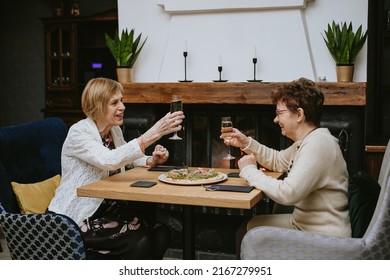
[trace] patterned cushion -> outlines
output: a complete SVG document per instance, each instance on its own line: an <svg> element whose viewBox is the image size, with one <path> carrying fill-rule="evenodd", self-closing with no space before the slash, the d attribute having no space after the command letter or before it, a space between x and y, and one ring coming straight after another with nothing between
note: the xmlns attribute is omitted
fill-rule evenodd
<svg viewBox="0 0 390 280"><path fill-rule="evenodd" d="M5 235L7 243L12 259L23 260L59 260L86 259L86 254L83 241L80 230L73 220L63 215L55 214L34 214L30 215L24 214L14 214L6 213L0 204L0 225Z"/></svg>

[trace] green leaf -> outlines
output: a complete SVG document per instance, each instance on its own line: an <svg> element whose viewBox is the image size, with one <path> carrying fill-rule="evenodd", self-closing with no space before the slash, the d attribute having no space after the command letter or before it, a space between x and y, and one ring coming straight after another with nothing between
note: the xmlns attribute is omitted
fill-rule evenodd
<svg viewBox="0 0 390 280"><path fill-rule="evenodd" d="M142 44L138 49L141 39L142 33L137 37L134 42L134 36L135 30L131 28L130 33L127 28L122 30L121 36L118 35L118 31L117 30L113 39L107 33L105 36L106 44L116 62L117 66L126 67L132 67L136 61L147 39L145 39Z"/></svg>
<svg viewBox="0 0 390 280"><path fill-rule="evenodd" d="M355 34L353 30L353 26L351 21L347 26L347 22L337 24L332 20L332 25L328 24L327 30L324 30L324 34L321 34L330 53L333 58L337 64L354 64L358 54L364 45L367 37L367 30L362 36L362 26L360 25Z"/></svg>

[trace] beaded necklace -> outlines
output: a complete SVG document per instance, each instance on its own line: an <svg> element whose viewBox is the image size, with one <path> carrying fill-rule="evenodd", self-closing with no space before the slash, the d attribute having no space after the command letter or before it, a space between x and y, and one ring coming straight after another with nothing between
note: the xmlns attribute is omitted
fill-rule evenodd
<svg viewBox="0 0 390 280"><path fill-rule="evenodd" d="M102 137L102 142L104 146L110 149L110 150L115 149L114 143L112 137L111 132L109 132L106 137ZM109 176L116 175L114 174L120 173L120 169L116 169L118 170L113 170L109 171Z"/></svg>
<svg viewBox="0 0 390 280"><path fill-rule="evenodd" d="M102 140L103 145L108 148L112 149L113 148L112 146L113 142L112 141L112 136L110 131L107 135L107 136L101 138Z"/></svg>

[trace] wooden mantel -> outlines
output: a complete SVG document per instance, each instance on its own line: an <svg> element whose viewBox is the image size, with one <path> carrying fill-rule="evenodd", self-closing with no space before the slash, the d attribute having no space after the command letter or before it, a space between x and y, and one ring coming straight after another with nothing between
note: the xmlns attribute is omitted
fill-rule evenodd
<svg viewBox="0 0 390 280"><path fill-rule="evenodd" d="M124 89L123 98L124 103L170 103L171 95L176 94L182 95L184 104L248 104L271 105L270 92L278 85L283 84L282 82L258 83L239 82L215 83L205 83L201 82L185 83L170 83L133 83L123 84ZM353 83L319 82L317 85L322 90L325 95L325 105L346 106L366 106L366 82Z"/></svg>

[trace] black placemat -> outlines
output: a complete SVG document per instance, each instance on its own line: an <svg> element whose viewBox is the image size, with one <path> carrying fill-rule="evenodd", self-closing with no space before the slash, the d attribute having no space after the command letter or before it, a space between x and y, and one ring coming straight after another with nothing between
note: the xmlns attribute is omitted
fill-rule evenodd
<svg viewBox="0 0 390 280"><path fill-rule="evenodd" d="M228 173L227 176L233 178L239 178L239 172L230 172L232 173Z"/></svg>
<svg viewBox="0 0 390 280"><path fill-rule="evenodd" d="M243 192L248 193L254 189L254 187L252 186L244 186L226 185L212 185L209 187L204 188L209 191L224 191L239 192Z"/></svg>
<svg viewBox="0 0 390 280"><path fill-rule="evenodd" d="M150 171L160 171L167 172L174 169L180 169L185 167L182 166L158 166L154 167L151 167L147 170Z"/></svg>

